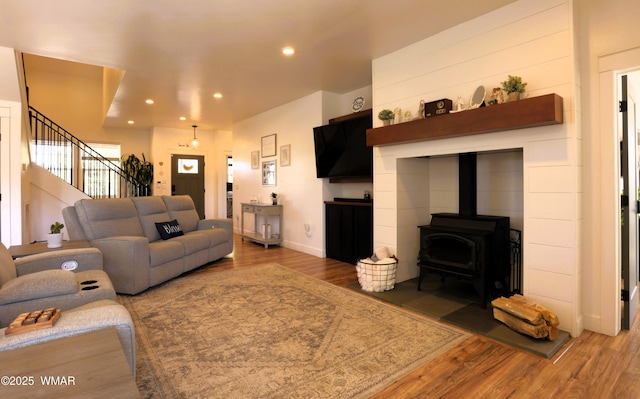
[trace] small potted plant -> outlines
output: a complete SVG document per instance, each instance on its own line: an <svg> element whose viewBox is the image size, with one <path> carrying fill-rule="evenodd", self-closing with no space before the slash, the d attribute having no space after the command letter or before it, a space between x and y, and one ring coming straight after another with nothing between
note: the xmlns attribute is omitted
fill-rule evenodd
<svg viewBox="0 0 640 399"><path fill-rule="evenodd" d="M379 119L383 121L383 125L386 126L390 125L392 119L393 120L395 116L393 112L394 111L388 109L384 109L379 112L378 117Z"/></svg>
<svg viewBox="0 0 640 399"><path fill-rule="evenodd" d="M64 227L64 225L57 221L50 226L50 234L47 234L47 248L60 248L62 245L62 235L61 231Z"/></svg>
<svg viewBox="0 0 640 399"><path fill-rule="evenodd" d="M272 192L271 195L272 203L273 205L277 205L278 198L278 194L274 192Z"/></svg>
<svg viewBox="0 0 640 399"><path fill-rule="evenodd" d="M524 93L527 83L523 83L521 77L509 75L506 81L501 82L502 88L507 94L509 101L514 101L520 99L520 93Z"/></svg>

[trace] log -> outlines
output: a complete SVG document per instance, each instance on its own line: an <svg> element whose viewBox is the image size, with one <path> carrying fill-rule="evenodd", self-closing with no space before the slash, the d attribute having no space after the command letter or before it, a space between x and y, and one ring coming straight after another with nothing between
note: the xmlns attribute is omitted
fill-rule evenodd
<svg viewBox="0 0 640 399"><path fill-rule="evenodd" d="M552 341L557 338L559 321L557 315L545 307L536 303L521 295L517 294L508 298L502 297L496 299L491 302L494 308L494 317L516 331L537 338L547 338Z"/></svg>
<svg viewBox="0 0 640 399"><path fill-rule="evenodd" d="M526 304L537 310L541 312L544 319L549 325L556 326L560 324L559 320L556 314L544 306L534 302L523 296L518 294L515 294L509 298L509 299Z"/></svg>
<svg viewBox="0 0 640 399"><path fill-rule="evenodd" d="M494 308L498 308L514 316L527 321L531 324L538 325L543 322L543 316L541 312L522 302L511 300L511 298L500 297L493 300L491 303Z"/></svg>
<svg viewBox="0 0 640 399"><path fill-rule="evenodd" d="M548 327L544 321L537 325L531 324L498 308L493 309L494 318L502 322L509 327L518 332L537 338L544 338L548 337L549 333Z"/></svg>
<svg viewBox="0 0 640 399"><path fill-rule="evenodd" d="M549 333L547 338L552 341L553 341L557 338L559 330L557 326L553 326L549 325L548 326Z"/></svg>

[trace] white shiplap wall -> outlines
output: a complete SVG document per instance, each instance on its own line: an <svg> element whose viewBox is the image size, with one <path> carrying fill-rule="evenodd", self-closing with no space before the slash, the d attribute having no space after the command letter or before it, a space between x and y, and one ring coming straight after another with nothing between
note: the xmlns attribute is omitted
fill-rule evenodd
<svg viewBox="0 0 640 399"><path fill-rule="evenodd" d="M425 159L420 157L446 155L477 150L479 154L479 212L499 213L498 206L503 207L514 220L514 227L523 229L524 294L558 312L563 328L576 337L582 330L579 297L580 266L578 260L579 247L581 187L579 183L581 169L579 153L580 139L576 127L575 93L577 89L573 45L572 0L522 0L373 61L373 87L374 115L383 108L410 110L415 114L420 100L431 101L442 98L457 99L460 95L466 102L477 86L496 87L510 74L522 76L527 83L527 96L557 93L564 99L564 124L552 126L416 143L377 147L374 152L374 224L374 245L390 246L399 258L398 279L402 281L418 275L415 260L418 249L418 232L415 225L428 223L430 212L445 210L457 201L456 177L453 181L438 171L454 169L455 157ZM418 181L421 177L434 184L432 189ZM492 155L483 151L510 150ZM494 187L509 186L506 191Z"/></svg>

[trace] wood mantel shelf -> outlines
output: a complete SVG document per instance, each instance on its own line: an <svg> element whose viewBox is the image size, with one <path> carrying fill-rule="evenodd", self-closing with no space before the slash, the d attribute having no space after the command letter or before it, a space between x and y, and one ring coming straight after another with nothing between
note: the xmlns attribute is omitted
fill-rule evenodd
<svg viewBox="0 0 640 399"><path fill-rule="evenodd" d="M394 125L368 129L366 133L366 146L381 146L462 136L550 125L563 124L563 98L556 94L549 94L491 106L426 118Z"/></svg>

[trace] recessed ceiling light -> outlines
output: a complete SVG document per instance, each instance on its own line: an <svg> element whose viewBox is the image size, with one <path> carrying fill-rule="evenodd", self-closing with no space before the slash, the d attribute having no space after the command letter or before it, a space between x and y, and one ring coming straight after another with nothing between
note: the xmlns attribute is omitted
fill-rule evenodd
<svg viewBox="0 0 640 399"><path fill-rule="evenodd" d="M217 92L213 94L213 97L219 99L223 97L223 95L221 93Z"/></svg>
<svg viewBox="0 0 640 399"><path fill-rule="evenodd" d="M154 104L154 100L150 99L147 99L145 102L148 104Z"/></svg>
<svg viewBox="0 0 640 399"><path fill-rule="evenodd" d="M282 53L285 55L293 55L295 52L294 48L290 47L286 47L282 49Z"/></svg>
<svg viewBox="0 0 640 399"><path fill-rule="evenodd" d="M181 121L185 121L186 119L186 117L182 116L179 118Z"/></svg>
<svg viewBox="0 0 640 399"><path fill-rule="evenodd" d="M131 125L135 123L133 120L129 120L127 123Z"/></svg>

